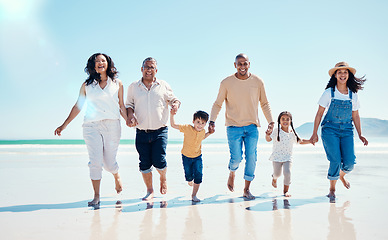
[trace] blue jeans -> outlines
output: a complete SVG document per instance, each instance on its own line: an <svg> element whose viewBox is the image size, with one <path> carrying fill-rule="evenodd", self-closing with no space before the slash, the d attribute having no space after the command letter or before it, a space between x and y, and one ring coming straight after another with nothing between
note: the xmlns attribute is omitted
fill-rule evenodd
<svg viewBox="0 0 388 240"><path fill-rule="evenodd" d="M355 159L354 144L353 129L345 129L341 130L329 127L324 126L322 129L322 136L321 136L323 144L327 157L330 162L327 179L332 180L338 180L340 171L341 170L346 173L352 171L356 162Z"/></svg>
<svg viewBox="0 0 388 240"><path fill-rule="evenodd" d="M185 180L189 182L194 180L195 185L196 184L198 184L202 183L202 175L203 177L202 171L203 167L202 160L202 155L199 156L194 158L186 157L186 156L182 154L182 161L184 169L185 175Z"/></svg>
<svg viewBox="0 0 388 240"><path fill-rule="evenodd" d="M145 132L147 131L137 129L135 142L136 148L139 154L139 158L140 162L139 164L140 172L144 173L148 173L152 171L152 166L159 170L165 169L167 165L166 160L166 150L168 138L168 127L164 127L157 130L153 130L152 132Z"/></svg>
<svg viewBox="0 0 388 240"><path fill-rule="evenodd" d="M230 159L228 167L230 171L235 171L238 169L239 165L243 158L243 144L245 148L245 160L246 160L244 172L244 179L248 181L252 181L255 176L254 174L256 166L257 158L257 146L259 134L257 126L254 124L242 127L230 126L227 127L227 134L228 142L230 153Z"/></svg>

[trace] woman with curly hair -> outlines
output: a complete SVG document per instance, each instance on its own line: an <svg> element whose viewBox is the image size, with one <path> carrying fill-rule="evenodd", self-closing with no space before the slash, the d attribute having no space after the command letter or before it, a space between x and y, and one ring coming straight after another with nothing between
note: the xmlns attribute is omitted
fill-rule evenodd
<svg viewBox="0 0 388 240"><path fill-rule="evenodd" d="M122 83L117 77L118 72L112 60L108 55L101 53L96 53L89 57L85 71L89 76L82 85L79 94L78 100L71 110L69 115L61 126L56 129L54 134L60 136L62 132L73 119L80 113L85 101L87 102L87 107L84 119L83 130L83 134L89 155L89 162L90 176L94 192L94 197L92 201L88 202L88 206L98 206L100 203L100 184L102 176L102 168L113 174L115 181L115 189L119 194L122 190L122 186L119 173L118 172L119 168L116 161L116 157L121 135L120 115L127 121L127 115L123 100L123 87Z"/></svg>
<svg viewBox="0 0 388 240"><path fill-rule="evenodd" d="M359 136L359 138L365 146L368 145L368 141L362 134L359 112L358 111L360 106L357 91L363 89L363 85L366 79L364 77L358 78L354 76L356 69L352 68L345 62L338 62L333 69L329 70L330 79L318 103L319 107L315 117L313 133L310 139L314 145L318 140L317 130L326 109L328 109L326 114L321 124L321 136L324 148L328 159L330 163L327 177L330 181L330 188L328 196L331 202L335 202L335 188L337 180L340 179L346 189L350 189L350 183L345 179L345 175L353 170L356 158L354 150L353 123Z"/></svg>

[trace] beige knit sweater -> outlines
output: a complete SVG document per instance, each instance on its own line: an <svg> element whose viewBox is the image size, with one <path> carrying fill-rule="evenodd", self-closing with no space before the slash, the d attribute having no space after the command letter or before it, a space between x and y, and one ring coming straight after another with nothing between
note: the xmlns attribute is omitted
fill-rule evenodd
<svg viewBox="0 0 388 240"><path fill-rule="evenodd" d="M270 105L267 99L263 82L261 78L253 74L246 80L237 79L234 74L224 79L221 83L217 98L213 105L210 117L210 121L215 121L222 107L223 102L225 101L226 108L225 115L225 126L237 126L239 127L254 124L260 127L260 124L258 116L258 105L259 103L268 123L273 122Z"/></svg>

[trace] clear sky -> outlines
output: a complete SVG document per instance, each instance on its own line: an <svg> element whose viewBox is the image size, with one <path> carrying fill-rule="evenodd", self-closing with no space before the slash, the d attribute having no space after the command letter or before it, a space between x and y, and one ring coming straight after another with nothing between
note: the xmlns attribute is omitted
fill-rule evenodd
<svg viewBox="0 0 388 240"><path fill-rule="evenodd" d="M313 121L317 108L317 102L329 79L328 70L340 61L346 61L357 70L356 77L366 75L365 89L359 92L361 116L388 120L388 108L384 97L387 93L388 79L385 73L388 65L388 1L382 0L356 1L300 1L296 0L254 1L168 1L82 1L76 0L60 1L38 0L0 0L0 139L43 139L56 138L52 132L63 122L77 98L80 86L87 76L84 70L87 60L93 53L102 52L111 56L120 72L119 77L123 82L125 94L129 84L141 78L140 66L144 58L151 56L158 60L158 77L168 82L183 103L176 118L176 123L191 123L193 112L200 109L209 112L217 94L220 81L235 72L233 64L235 55L242 52L250 56L251 72L263 78L274 117L286 109L293 114L295 127ZM66 139L82 139L82 112L61 135ZM225 138L223 109L217 121L215 138ZM134 138L135 130L123 127L122 138ZM170 129L170 138L182 137L178 130ZM267 123L260 111L262 132Z"/></svg>

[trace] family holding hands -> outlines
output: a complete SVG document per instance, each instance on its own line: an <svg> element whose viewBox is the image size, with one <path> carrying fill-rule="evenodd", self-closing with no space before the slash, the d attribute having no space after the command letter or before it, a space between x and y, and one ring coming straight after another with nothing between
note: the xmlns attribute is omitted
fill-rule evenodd
<svg viewBox="0 0 388 240"><path fill-rule="evenodd" d="M290 197L288 190L291 180L292 148L295 143L306 144L318 142L318 126L322 126L321 138L330 164L327 177L330 181L329 197L331 201L335 201L335 188L338 178L346 188L350 188L350 183L344 177L354 168L355 160L353 130L354 125L361 141L367 146L368 140L362 135L359 113L359 103L357 91L361 90L365 79L354 77L356 70L344 62L337 63L329 72L330 80L318 103L319 107L315 118L313 133L310 139L301 139L294 130L291 113L285 111L279 114L276 128L272 116L270 105L266 95L263 79L249 72L250 64L248 56L244 54L237 54L234 64L236 71L221 82L217 97L212 107L210 115L203 111L194 112L192 124L176 124L174 118L181 104L180 100L176 97L168 83L157 78L157 61L150 57L144 60L141 67L142 78L129 85L125 102L123 84L117 77L118 72L112 59L107 54L97 53L89 57L85 70L88 77L81 87L78 99L64 123L55 130L54 135L59 135L80 112L86 100L87 104L83 126L83 136L88 150L90 175L94 192L93 200L87 204L91 206L100 205L100 185L103 168L114 175L115 189L119 194L123 189L116 157L121 135L120 114L126 122L127 126L136 128L135 146L139 156L139 166L146 188L146 195L141 199L150 200L154 198L153 178L152 171L154 167L160 175L160 194L167 194L166 174L167 170L166 153L168 138L167 123L170 119L170 126L185 134L181 153L186 182L192 187L192 202L199 202L197 195L202 179L202 159L201 142L215 131L215 122L224 102L225 104L225 121L230 157L228 168L230 170L227 185L230 191L234 191L235 174L245 154L244 185L243 197L248 200L256 199L250 191L250 185L254 178L257 159L257 147L259 136L258 128L260 124L258 116L258 108L259 104L268 123L265 139L273 142L273 151L269 159L273 162L272 184L275 189L283 168L284 182L283 196ZM206 125L209 120L209 125L206 131Z"/></svg>

